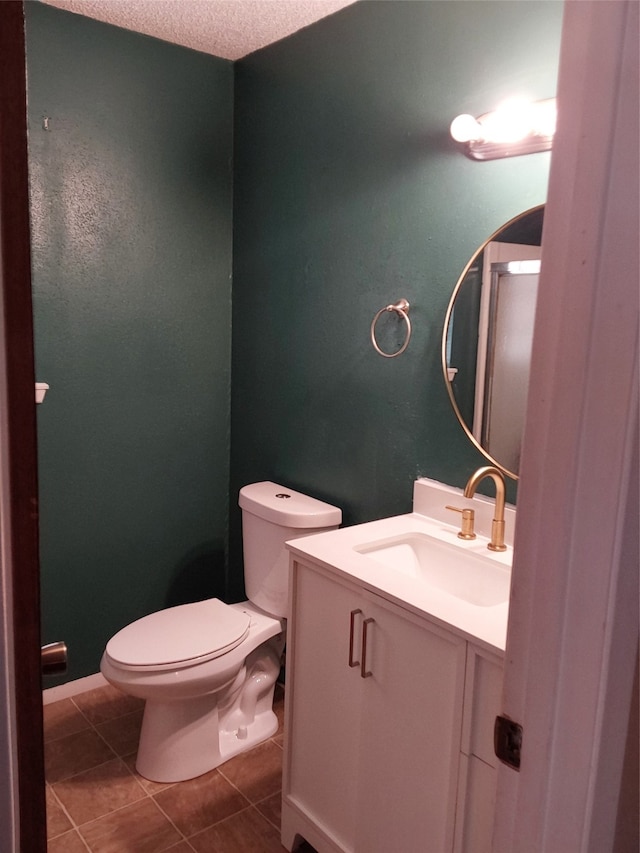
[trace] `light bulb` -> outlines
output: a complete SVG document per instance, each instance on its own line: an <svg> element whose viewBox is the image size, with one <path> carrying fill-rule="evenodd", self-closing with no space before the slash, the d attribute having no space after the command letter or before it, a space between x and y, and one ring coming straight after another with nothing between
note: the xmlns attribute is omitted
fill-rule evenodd
<svg viewBox="0 0 640 853"><path fill-rule="evenodd" d="M450 126L450 132L452 137L455 141L463 143L482 139L483 135L481 126L477 120L472 116L468 114L463 114L456 117L452 122Z"/></svg>
<svg viewBox="0 0 640 853"><path fill-rule="evenodd" d="M526 153L550 150L555 130L556 118L556 99L549 99L533 103L521 98L512 98L502 103L495 111L486 113L476 118L467 114L460 115L453 120L450 126L450 133L455 141L466 144L466 153L473 159L481 160Z"/></svg>
<svg viewBox="0 0 640 853"><path fill-rule="evenodd" d="M510 99L499 106L497 110L482 117L482 126L485 132L485 139L498 143L508 143L518 141L526 137L531 131L531 103L520 99Z"/></svg>

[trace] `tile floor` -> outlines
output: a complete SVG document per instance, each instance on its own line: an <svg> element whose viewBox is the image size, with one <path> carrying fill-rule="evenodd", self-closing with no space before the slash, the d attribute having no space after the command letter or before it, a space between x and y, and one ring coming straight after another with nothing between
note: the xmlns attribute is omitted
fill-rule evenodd
<svg viewBox="0 0 640 853"><path fill-rule="evenodd" d="M135 772L135 758L143 706L142 701L124 695L110 685L44 706L48 849L51 853L194 853L283 853L279 835L282 762L283 692L278 685L274 705L280 721L279 733L263 743L197 779L171 784L149 782ZM306 845L298 849L313 853L313 849Z"/></svg>

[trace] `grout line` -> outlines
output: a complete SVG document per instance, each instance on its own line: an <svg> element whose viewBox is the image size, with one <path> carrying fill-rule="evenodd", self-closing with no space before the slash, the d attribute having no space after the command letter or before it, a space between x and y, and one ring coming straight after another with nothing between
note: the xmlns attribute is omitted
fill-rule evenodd
<svg viewBox="0 0 640 853"><path fill-rule="evenodd" d="M75 822L70 814L49 783L45 783L45 787L48 786L58 805L71 823L71 827L53 836L47 836L47 848L50 841L61 838L69 833L73 833L80 839L86 850L92 853L85 840L78 830L78 826Z"/></svg>
<svg viewBox="0 0 640 853"><path fill-rule="evenodd" d="M150 799L177 832L180 838L178 843L185 842L193 852L193 847L189 844L185 836L159 805L152 793L138 780L137 775L126 763L123 756L118 755L115 750L107 741L98 729L97 724L93 723L74 701L73 697L69 697L76 708L87 722L89 729L81 731L92 730L106 745L114 757L91 767L56 781L60 782L67 781L95 769L116 759L124 766L129 774L133 777L140 788L142 795L139 799L116 808L83 823L78 824L64 806L53 789L52 785L57 783L48 783L56 800L71 823L73 829L65 831L74 831L81 840L85 848L91 853L91 849L79 829L112 815L128 807L141 802L145 799ZM101 723L110 722L114 720L122 720L134 711L119 715ZM129 751L128 755L135 754Z"/></svg>
<svg viewBox="0 0 640 853"><path fill-rule="evenodd" d="M83 678L73 680L57 686L49 688L45 688L42 692L42 697L43 705L53 704L58 701L108 686L108 682L100 672Z"/></svg>
<svg viewBox="0 0 640 853"><path fill-rule="evenodd" d="M93 727L93 723L84 712L78 705L74 700L74 697L68 697L74 706L81 715L91 727Z"/></svg>
<svg viewBox="0 0 640 853"><path fill-rule="evenodd" d="M166 849L165 851L161 851L161 853L171 853L171 851L175 849L179 846L186 845L189 851L192 851L192 853L197 853L194 847L192 846L187 838L184 838L171 847Z"/></svg>
<svg viewBox="0 0 640 853"><path fill-rule="evenodd" d="M161 791L152 792L141 782L135 769L130 768L124 760L126 756L119 755L97 728L99 724L93 723L71 697L69 697L75 707L86 721L89 727L80 731L93 730L109 749L113 757L96 765L60 779L53 783L47 783L56 800L71 823L71 829L65 830L75 832L81 840L85 848L91 853L91 849L80 832L80 827L85 827L131 806L141 802L145 799L151 799L155 806L163 815L178 834L180 839L174 846L185 843L192 852L197 853L188 839L198 835L225 821L237 816L253 808L272 826L279 832L280 827L271 821L255 807L280 792L268 795L255 802L225 775L221 770L222 765L216 768L224 780L235 790L239 793L246 805L234 812L202 829L188 837L182 832L157 801L155 795ZM137 782L142 791L142 795L139 799L109 811L104 814L80 824L75 822L53 789L54 784L72 779L114 760L114 758L120 761ZM100 724L108 723L117 720L121 720L138 711L130 711L107 720L103 720ZM278 732L267 740L272 740L276 746L282 749L281 745L275 742L274 738L282 733ZM168 784L162 791L174 786ZM128 752L127 756L135 755L135 752ZM58 838L65 833L60 833L54 838ZM171 848L167 848L167 853L170 853ZM55 738L53 742L63 738Z"/></svg>
<svg viewBox="0 0 640 853"><path fill-rule="evenodd" d="M87 768L63 777L54 781L47 780L46 782L53 790L53 786L74 779L83 774L98 768L114 760L114 758L119 758L119 756L114 755L113 757Z"/></svg>
<svg viewBox="0 0 640 853"><path fill-rule="evenodd" d="M81 734L85 732L90 731L91 727L85 728L59 736L60 737L50 738L44 742L46 747L50 744L54 744L66 738Z"/></svg>
<svg viewBox="0 0 640 853"><path fill-rule="evenodd" d="M57 783L47 783L56 799L71 822L74 829L78 829L83 826L105 817L122 809L135 804L146 798L151 796L143 786L138 781L138 784L143 794L138 799L115 808L103 814L80 823L77 822L68 811L52 786ZM66 782L102 766L103 766L114 759L109 760L72 776L59 780L59 782ZM129 774L135 779L135 773L134 775L122 759L118 757L118 760L122 763Z"/></svg>
<svg viewBox="0 0 640 853"><path fill-rule="evenodd" d="M279 832L281 828L280 825L275 823L271 820L262 812L257 808L260 804L265 802L275 796L279 796L281 798L282 794L281 790L260 800L254 804L254 806L261 816L269 823Z"/></svg>
<svg viewBox="0 0 640 853"><path fill-rule="evenodd" d="M154 804L164 816L171 825L178 833L180 836L181 841L187 841L187 837L178 827L167 813L162 807L155 799L152 795L149 795L152 800ZM165 848L169 851L172 848Z"/></svg>
<svg viewBox="0 0 640 853"><path fill-rule="evenodd" d="M82 843L85 850L89 851L89 853L93 853L87 844L87 843L76 827L70 829L63 833L47 838L47 849L50 842L64 837L65 835L74 834L80 841Z"/></svg>
<svg viewBox="0 0 640 853"><path fill-rule="evenodd" d="M139 799L134 801L117 807L103 814L86 821L80 824L76 824L74 828L79 830L103 819L140 803L145 799L150 797L145 792L145 795Z"/></svg>
<svg viewBox="0 0 640 853"><path fill-rule="evenodd" d="M192 839L227 821L239 816L250 810L255 808L252 803L248 802L246 806L231 814L230 814L208 826L201 829L189 836L184 838L188 843L190 838Z"/></svg>
<svg viewBox="0 0 640 853"><path fill-rule="evenodd" d="M188 847L195 852L195 848L190 843L189 839L195 837L228 820L237 816L254 807L245 795L242 795L247 802L246 806L195 832L188 836L182 832L153 796L152 794L151 797L157 807L181 836L181 840L187 843ZM170 853L172 848L167 848L166 853Z"/></svg>
<svg viewBox="0 0 640 853"><path fill-rule="evenodd" d="M227 777L221 768L225 765L223 764L217 767L216 769L223 779L235 789L249 804L249 805L253 805L252 801L249 798L238 786L234 784L232 780ZM244 809L239 810L244 812Z"/></svg>
<svg viewBox="0 0 640 853"><path fill-rule="evenodd" d="M246 805L234 812L193 833L189 836L182 833L162 807L155 799L154 795L151 795L156 805L174 827L180 834L185 841L216 826L226 820L236 816L255 806L244 793L225 776L220 771L220 767L214 768L242 797L246 801Z"/></svg>
<svg viewBox="0 0 640 853"><path fill-rule="evenodd" d="M50 783L45 783L45 789L48 788L51 794L54 798L60 808L70 822L71 824L71 829L76 829L76 824L64 805L57 795ZM51 838L56 838L72 830L67 829L62 832L54 836L51 836ZM48 832L47 834L47 840L49 840Z"/></svg>
<svg viewBox="0 0 640 853"><path fill-rule="evenodd" d="M92 723L90 723L93 730L96 734L106 745L116 757L121 758L121 757L106 739L98 729L96 725ZM123 716L114 719L122 719L129 715L122 715ZM111 722L110 720L106 722Z"/></svg>
<svg viewBox="0 0 640 853"><path fill-rule="evenodd" d="M133 767L128 767L126 759L136 756L137 759L137 749L126 753L127 755L119 756L128 768L130 772L138 782L148 796L153 799L156 795L172 788L182 783L179 782L167 782L157 783L152 780L148 780L138 772L134 762ZM161 784L163 787L155 791L149 790L145 783L156 784Z"/></svg>
<svg viewBox="0 0 640 853"><path fill-rule="evenodd" d="M93 731L107 747L115 758L122 758L101 733L96 726L82 711L73 701L73 697L70 697L72 702L88 724L88 728L77 731L48 740L47 744L57 743L65 738L69 738L88 731ZM59 780L50 784L55 784L77 775L78 774L94 768L90 767ZM102 722L101 724L110 722L113 720L120 720L136 712L134 711ZM108 762L101 762L93 767L97 767Z"/></svg>
<svg viewBox="0 0 640 853"><path fill-rule="evenodd" d="M77 836L81 841L85 848L89 853L93 853L87 842L79 831L76 828L75 832Z"/></svg>
<svg viewBox="0 0 640 853"><path fill-rule="evenodd" d="M91 727L97 730L97 726L104 725L124 719L126 717L141 713L144 709L138 708L133 710L129 710L124 713L95 722L89 718L88 714L79 706L76 703L72 697L71 699L72 703Z"/></svg>

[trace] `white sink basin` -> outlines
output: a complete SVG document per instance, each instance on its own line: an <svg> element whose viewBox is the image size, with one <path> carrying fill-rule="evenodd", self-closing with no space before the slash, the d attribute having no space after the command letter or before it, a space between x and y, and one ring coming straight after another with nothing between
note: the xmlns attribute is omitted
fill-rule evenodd
<svg viewBox="0 0 640 853"><path fill-rule="evenodd" d="M459 525L447 507L463 499L460 490L427 480L416 482L414 501L419 510L295 539L287 543L293 562L310 560L330 573L354 582L369 592L381 595L402 608L441 623L488 648L505 651L513 554L514 507L505 507L507 551L495 552L488 549L494 502L481 496L474 500L477 539L464 541L458 537Z"/></svg>
<svg viewBox="0 0 640 853"><path fill-rule="evenodd" d="M510 574L508 570L484 555L464 549L419 532L410 532L356 546L354 550L397 572L402 573L453 597L479 607L491 607L508 601L510 588Z"/></svg>

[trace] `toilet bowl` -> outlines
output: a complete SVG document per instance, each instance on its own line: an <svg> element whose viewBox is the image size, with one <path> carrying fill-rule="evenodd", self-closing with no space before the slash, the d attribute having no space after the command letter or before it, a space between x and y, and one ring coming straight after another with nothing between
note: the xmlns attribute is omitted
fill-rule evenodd
<svg viewBox="0 0 640 853"><path fill-rule="evenodd" d="M272 736L279 726L273 707L273 695L285 642L285 618L288 600L288 558L285 541L338 527L341 520L341 510L268 481L243 487L240 494L243 522L243 543L245 559L245 584L250 600L229 605L215 598L167 609L145 616L122 629L106 644L100 669L107 680L125 693L146 700L136 763L137 771L147 779L160 782L183 781L210 771L225 761Z"/></svg>
<svg viewBox="0 0 640 853"><path fill-rule="evenodd" d="M247 602L230 606L213 599L168 609L142 618L121 631L107 644L100 667L105 678L125 693L146 700L136 766L141 775L148 779L161 782L182 781L205 773L242 751L271 736L277 730L278 722L272 707L274 686L278 676L284 643L283 621L269 616ZM229 617L222 632L215 623L221 613ZM166 650L173 640L181 651L173 656ZM216 627L211 640L207 635L208 624ZM192 640L192 645L178 641L185 636Z"/></svg>

